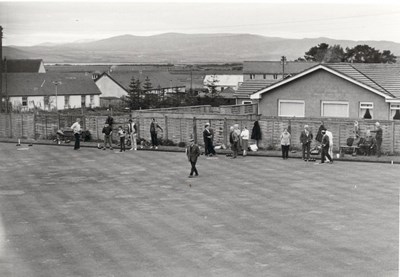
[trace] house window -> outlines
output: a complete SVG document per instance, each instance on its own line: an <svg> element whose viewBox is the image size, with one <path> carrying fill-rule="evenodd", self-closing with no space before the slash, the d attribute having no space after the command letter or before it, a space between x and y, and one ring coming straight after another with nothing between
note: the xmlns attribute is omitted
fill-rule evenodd
<svg viewBox="0 0 400 277"><path fill-rule="evenodd" d="M360 118L367 119L372 119L373 117L373 102L360 102L360 107L359 112Z"/></svg>
<svg viewBox="0 0 400 277"><path fill-rule="evenodd" d="M26 107L28 104L28 102L27 97L22 97L22 106Z"/></svg>
<svg viewBox="0 0 400 277"><path fill-rule="evenodd" d="M390 106L390 118L394 120L400 120L400 104L391 103Z"/></svg>
<svg viewBox="0 0 400 277"><path fill-rule="evenodd" d="M266 79L266 76L268 75L264 74L263 75L263 79Z"/></svg>
<svg viewBox="0 0 400 277"><path fill-rule="evenodd" d="M244 100L243 99L242 104L252 104L252 101Z"/></svg>
<svg viewBox="0 0 400 277"><path fill-rule="evenodd" d="M273 74L273 79L276 79L274 80L278 79L278 74Z"/></svg>
<svg viewBox="0 0 400 277"><path fill-rule="evenodd" d="M90 106L93 107L94 105L94 95L90 95Z"/></svg>
<svg viewBox="0 0 400 277"><path fill-rule="evenodd" d="M70 103L70 99L69 95L65 96L64 97L64 105L67 109L68 108Z"/></svg>
<svg viewBox="0 0 400 277"><path fill-rule="evenodd" d="M255 74L250 74L250 78L251 80L255 79Z"/></svg>
<svg viewBox="0 0 400 277"><path fill-rule="evenodd" d="M85 107L86 105L86 96L85 95L81 95L81 107Z"/></svg>
<svg viewBox="0 0 400 277"><path fill-rule="evenodd" d="M305 101L301 100L279 100L278 105L278 116L293 117L304 117L305 115Z"/></svg>
<svg viewBox="0 0 400 277"><path fill-rule="evenodd" d="M322 101L321 104L321 116L326 117L349 117L349 106L348 102L340 101Z"/></svg>

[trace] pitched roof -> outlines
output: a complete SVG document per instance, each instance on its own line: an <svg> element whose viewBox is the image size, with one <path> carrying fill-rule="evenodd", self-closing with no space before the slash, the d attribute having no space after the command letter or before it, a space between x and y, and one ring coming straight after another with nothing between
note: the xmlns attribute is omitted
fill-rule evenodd
<svg viewBox="0 0 400 277"><path fill-rule="evenodd" d="M261 97L261 94L280 86L293 81L317 70L325 70L351 82L386 98L387 99L400 98L400 67L384 64L363 64L365 65L358 64L338 63L336 64L319 64L296 75L289 78L285 79L266 88L258 91L251 96L252 99L257 99Z"/></svg>
<svg viewBox="0 0 400 277"><path fill-rule="evenodd" d="M283 69L282 65L280 61L244 61L243 66L243 73L246 74L282 74L282 69ZM296 62L290 61L285 63L285 74L295 74L301 72L318 64L319 63L313 62Z"/></svg>
<svg viewBox="0 0 400 277"><path fill-rule="evenodd" d="M229 87L228 88L223 90L224 91L219 92L219 96L221 96L223 98L230 99L234 99L235 97L235 90L233 88Z"/></svg>
<svg viewBox="0 0 400 277"><path fill-rule="evenodd" d="M260 90L269 86L274 83L278 82L279 80L258 79L257 79L252 79L254 80L247 80L242 83L238 89L236 93L237 94L242 94L249 95Z"/></svg>
<svg viewBox="0 0 400 277"><path fill-rule="evenodd" d="M55 95L55 81L62 82L57 87L57 91L58 95L97 95L102 94L92 79L90 75L86 75L83 73L46 73L42 74L38 73L9 73L7 74L3 74L3 89L4 93L7 85L7 92L10 97L17 96L43 96L48 95L50 96Z"/></svg>
<svg viewBox="0 0 400 277"><path fill-rule="evenodd" d="M176 77L168 72L160 71L157 72L153 71L143 71L141 72L113 72L107 75L111 77L114 81L127 90L129 89L129 85L133 76L135 80L139 79L143 85L147 76L149 78L153 88L155 89L159 86L162 88L169 88L182 87L186 84L181 83Z"/></svg>
<svg viewBox="0 0 400 277"><path fill-rule="evenodd" d="M7 60L7 72L10 73L38 73L43 62L42 59L9 59L11 60ZM3 73L5 70L5 68L3 68ZM3 67L5 67L4 64Z"/></svg>

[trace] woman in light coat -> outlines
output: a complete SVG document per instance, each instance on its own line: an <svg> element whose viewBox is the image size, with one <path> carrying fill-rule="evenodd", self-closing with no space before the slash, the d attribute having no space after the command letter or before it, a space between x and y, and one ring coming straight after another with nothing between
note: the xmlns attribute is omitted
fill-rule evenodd
<svg viewBox="0 0 400 277"><path fill-rule="evenodd" d="M282 156L283 159L288 159L288 154L291 141L291 136L289 132L288 132L286 128L285 128L280 137L281 142Z"/></svg>

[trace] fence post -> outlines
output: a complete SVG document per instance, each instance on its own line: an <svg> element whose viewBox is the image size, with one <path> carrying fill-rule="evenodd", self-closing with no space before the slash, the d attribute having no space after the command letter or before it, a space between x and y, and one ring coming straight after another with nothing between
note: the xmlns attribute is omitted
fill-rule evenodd
<svg viewBox="0 0 400 277"><path fill-rule="evenodd" d="M197 122L196 117L193 117L193 138L196 144L197 144Z"/></svg>
<svg viewBox="0 0 400 277"><path fill-rule="evenodd" d="M96 116L96 128L97 140L99 140L99 131L98 120L98 116Z"/></svg>
<svg viewBox="0 0 400 277"><path fill-rule="evenodd" d="M21 136L19 137L23 138L23 129L24 131L23 127L23 123L24 117L23 119L23 115L21 112Z"/></svg>
<svg viewBox="0 0 400 277"><path fill-rule="evenodd" d="M45 139L47 139L47 115L45 115Z"/></svg>
<svg viewBox="0 0 400 277"><path fill-rule="evenodd" d="M224 127L223 134L223 139L224 145L228 145L228 130L227 123L227 119L225 116L224 121L223 129Z"/></svg>
<svg viewBox="0 0 400 277"><path fill-rule="evenodd" d="M392 132L392 137L391 150L391 154L395 153L394 152L395 144L395 125L393 121L392 123L392 130L391 134Z"/></svg>
<svg viewBox="0 0 400 277"><path fill-rule="evenodd" d="M9 113L9 119L10 133L10 138L13 138L13 132L12 119L12 115L13 114Z"/></svg>
<svg viewBox="0 0 400 277"><path fill-rule="evenodd" d="M165 139L168 139L168 117L166 114L164 117L165 126L164 131L165 129Z"/></svg>

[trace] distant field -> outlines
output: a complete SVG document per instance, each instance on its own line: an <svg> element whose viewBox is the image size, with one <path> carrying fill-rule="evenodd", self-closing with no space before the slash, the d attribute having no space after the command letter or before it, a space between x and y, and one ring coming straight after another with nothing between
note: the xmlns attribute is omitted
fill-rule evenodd
<svg viewBox="0 0 400 277"><path fill-rule="evenodd" d="M0 144L0 276L254 276L398 276L399 247L399 165L350 162L336 162L332 165L319 165L296 159L283 160L279 158L249 157L232 160L224 156L207 159L201 155L198 165L200 177L188 179L189 165L183 153L147 151L128 151L124 153L85 148L77 152L68 147L38 146L17 148L14 144Z"/></svg>

